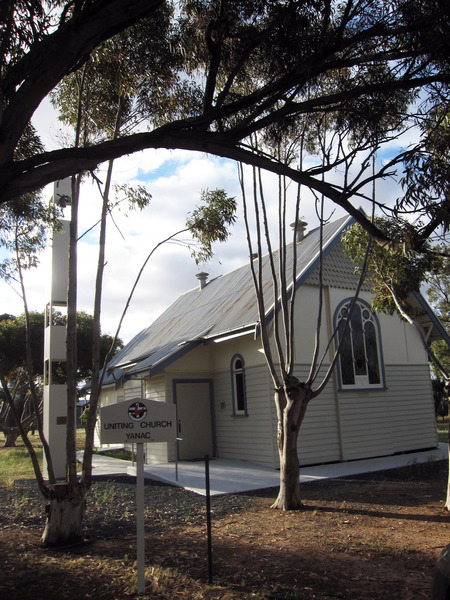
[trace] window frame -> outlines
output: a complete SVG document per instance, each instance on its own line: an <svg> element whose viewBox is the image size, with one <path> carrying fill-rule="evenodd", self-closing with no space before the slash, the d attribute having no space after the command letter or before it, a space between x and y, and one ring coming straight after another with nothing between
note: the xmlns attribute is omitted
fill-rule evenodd
<svg viewBox="0 0 450 600"><path fill-rule="evenodd" d="M235 354L232 358L230 362L231 387L232 389L232 407L233 411L232 416L237 417L244 417L248 416L247 407L246 381L245 372L245 362L243 358L240 354ZM239 397L238 388L240 388L242 396L243 408L238 408ZM237 360L241 362L241 367L236 367ZM239 380L241 383L237 384Z"/></svg>
<svg viewBox="0 0 450 600"><path fill-rule="evenodd" d="M339 353L337 364L338 387L340 391L381 390L387 389L386 383L380 325L377 317L372 311L368 302L360 298L355 301L361 312L362 317L361 320L363 327L363 337L364 355L366 370L365 375L358 375L355 371L355 356L354 352L353 341L350 339L352 358L354 383L344 383L343 378L341 353ZM367 331L364 331L364 325L370 322L373 326L373 332L375 337L379 382L374 383L370 383L369 379L370 375L367 366L368 362L367 355ZM337 351L340 339L338 327L342 317L340 317L341 311L352 302L352 298L346 298L340 302L334 313L335 347ZM368 311L369 318L363 316L363 311Z"/></svg>

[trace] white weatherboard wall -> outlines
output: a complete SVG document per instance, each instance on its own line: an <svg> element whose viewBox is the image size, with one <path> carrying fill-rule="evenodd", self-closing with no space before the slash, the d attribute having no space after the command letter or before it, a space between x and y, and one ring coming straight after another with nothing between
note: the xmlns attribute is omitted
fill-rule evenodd
<svg viewBox="0 0 450 600"><path fill-rule="evenodd" d="M270 391L272 387L269 381L269 376L266 366L245 368L247 407L248 416L233 416L232 403L231 377L229 369L215 374L215 415L217 452L219 457L224 458L249 461L273 467L276 460L274 456L272 412L273 397Z"/></svg>
<svg viewBox="0 0 450 600"><path fill-rule="evenodd" d="M300 464L305 465L339 461L342 460L342 450L340 421L334 383L334 375L322 393L311 401L308 406L304 421L300 429L298 444ZM295 369L296 376L304 380L307 375L307 365ZM325 374L323 369L321 375Z"/></svg>
<svg viewBox="0 0 450 600"><path fill-rule="evenodd" d="M272 416L273 394L273 387L263 354L260 348L260 340L254 340L253 334L247 334L227 341L208 346L211 350L214 374L214 403L217 455L222 458L245 460L273 467L277 464L276 446L273 445L273 420ZM247 416L233 416L232 378L230 369L232 358L238 354L244 359L247 406Z"/></svg>
<svg viewBox="0 0 450 600"><path fill-rule="evenodd" d="M424 448L435 447L438 442L436 429L433 399L428 366L422 364L409 367L402 365L390 365L387 374L389 385L389 410L391 418L390 427L392 433L394 449L395 452L413 450L417 448L417 440L420 439ZM409 384L407 395L404 390L406 380Z"/></svg>

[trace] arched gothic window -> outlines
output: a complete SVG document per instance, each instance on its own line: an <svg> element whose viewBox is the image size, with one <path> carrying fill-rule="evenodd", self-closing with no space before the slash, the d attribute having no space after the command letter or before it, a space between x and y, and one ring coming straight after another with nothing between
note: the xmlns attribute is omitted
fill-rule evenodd
<svg viewBox="0 0 450 600"><path fill-rule="evenodd" d="M231 361L231 374L232 382L233 404L233 414L239 416L243 416L247 415L247 407L245 383L245 367L243 358L239 355L235 355Z"/></svg>
<svg viewBox="0 0 450 600"><path fill-rule="evenodd" d="M380 334L378 321L371 311L368 304L362 300L356 301L346 330L345 328L349 315L351 300L346 300L338 306L335 315L335 326L337 330L337 345L343 337L339 358L339 382L342 389L380 388L385 387L384 374L382 359Z"/></svg>

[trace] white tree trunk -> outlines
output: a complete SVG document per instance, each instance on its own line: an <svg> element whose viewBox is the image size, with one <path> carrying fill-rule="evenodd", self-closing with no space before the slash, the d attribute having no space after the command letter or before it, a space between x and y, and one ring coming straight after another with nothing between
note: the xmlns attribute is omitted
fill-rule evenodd
<svg viewBox="0 0 450 600"><path fill-rule="evenodd" d="M447 378L444 390L445 389L447 400L447 405L448 427L447 434L448 456L448 475L447 488L446 501L444 507L448 510L450 510L450 396L449 392L450 388L449 380Z"/></svg>
<svg viewBox="0 0 450 600"><path fill-rule="evenodd" d="M449 464L448 471L447 492L446 497L445 508L450 511L450 418L449 416L449 420L448 429L449 427L448 436L448 466Z"/></svg>
<svg viewBox="0 0 450 600"><path fill-rule="evenodd" d="M450 510L450 467L449 470L447 485L447 492L446 497L445 508L448 510ZM450 447L449 449L449 466L450 464Z"/></svg>
<svg viewBox="0 0 450 600"><path fill-rule="evenodd" d="M47 512L45 529L41 538L41 546L46 547L58 547L74 545L83 542L83 521L85 505L85 499L84 494L80 488L70 491L67 483L57 483L51 487L52 496L46 507Z"/></svg>

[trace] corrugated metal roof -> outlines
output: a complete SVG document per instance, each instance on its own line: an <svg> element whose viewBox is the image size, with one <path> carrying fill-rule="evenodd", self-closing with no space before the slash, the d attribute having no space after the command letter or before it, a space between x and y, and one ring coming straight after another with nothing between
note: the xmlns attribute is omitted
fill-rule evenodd
<svg viewBox="0 0 450 600"><path fill-rule="evenodd" d="M250 266L246 264L240 268L209 281L202 290L198 287L182 295L151 325L140 333L115 356L108 366L108 370L129 366L128 373L135 373L145 371L155 374L180 355L192 349L197 343L229 334L255 330L259 320ZM306 235L300 243L288 245L287 264L292 266L293 250L297 250L297 285L302 284L317 266L319 258L320 231L318 227ZM339 241L341 233L353 220L347 216L326 224L323 229L324 253L328 252ZM269 256L265 255L262 260L262 267L267 315L274 306Z"/></svg>

